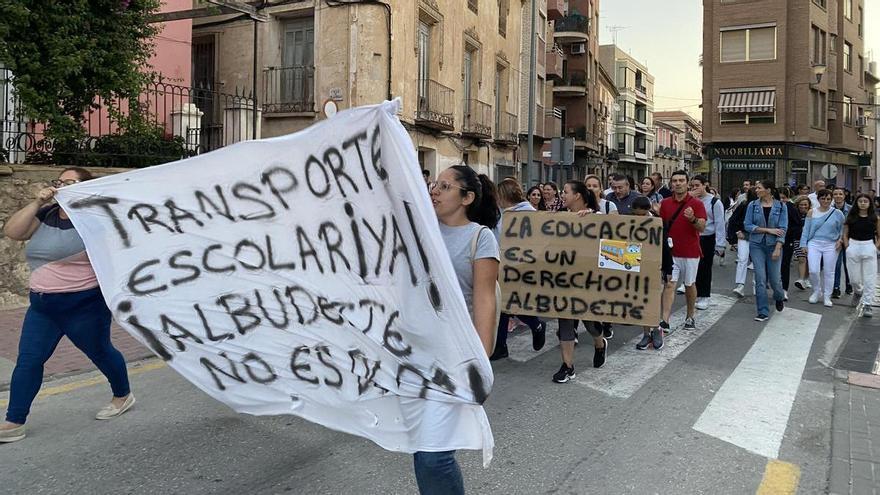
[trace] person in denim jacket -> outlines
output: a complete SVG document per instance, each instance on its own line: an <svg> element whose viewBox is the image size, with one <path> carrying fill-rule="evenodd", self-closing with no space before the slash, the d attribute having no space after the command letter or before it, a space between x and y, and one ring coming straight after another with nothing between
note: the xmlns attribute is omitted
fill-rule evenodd
<svg viewBox="0 0 880 495"><path fill-rule="evenodd" d="M754 267L754 275L756 286L756 296L757 314L755 321L763 322L769 319L769 312L766 288L768 278L772 288L777 312L784 310L784 293L781 280L781 264L783 247L788 226L788 209L778 200L775 185L772 181L765 180L756 182L755 191L758 198L750 203L746 211L744 222L745 229L749 236L749 248Z"/></svg>

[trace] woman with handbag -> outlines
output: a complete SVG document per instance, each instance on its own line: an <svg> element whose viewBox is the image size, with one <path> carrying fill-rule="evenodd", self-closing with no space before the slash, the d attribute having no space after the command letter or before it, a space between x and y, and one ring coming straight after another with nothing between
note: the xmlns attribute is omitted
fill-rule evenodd
<svg viewBox="0 0 880 495"><path fill-rule="evenodd" d="M466 164L445 169L429 187L432 203L439 222L440 232L448 252L472 320L487 355L493 350L497 326L496 289L499 267L499 248L492 230L498 225L500 214L491 182L486 176L480 176ZM454 451L425 452L421 451L414 454L414 469L420 494L464 494L464 484ZM440 408L435 412L426 411L426 421L434 423L430 431L439 432L455 429L457 410L444 409L444 404L429 400L430 407ZM447 427L440 427L436 423L448 423Z"/></svg>
<svg viewBox="0 0 880 495"><path fill-rule="evenodd" d="M831 298L834 282L834 276L837 256L842 246L841 238L844 221L844 214L838 209L831 207L832 197L832 191L825 188L816 193L819 206L812 209L811 213L806 220L801 238L800 247L807 255L811 282L813 286L813 291L809 299L810 304L816 304L822 297L824 306L829 307L833 306ZM821 283L819 277L820 271L824 274Z"/></svg>
<svg viewBox="0 0 880 495"><path fill-rule="evenodd" d="M757 315L754 321L763 322L769 320L769 311L766 287L768 280L772 289L777 312L783 311L785 297L781 279L781 266L788 222L788 207L777 199L775 185L771 180L756 181L754 188L757 199L748 204L744 221L745 229L749 238L749 250L753 263L756 288L756 297Z"/></svg>

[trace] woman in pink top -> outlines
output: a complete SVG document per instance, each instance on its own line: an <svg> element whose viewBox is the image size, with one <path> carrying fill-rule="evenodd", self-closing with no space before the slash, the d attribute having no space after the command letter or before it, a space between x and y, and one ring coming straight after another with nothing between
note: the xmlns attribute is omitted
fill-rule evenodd
<svg viewBox="0 0 880 495"><path fill-rule="evenodd" d="M0 443L17 441L25 438L25 422L32 403L42 384L44 363L50 358L61 338L65 335L94 362L110 383L113 394L112 402L97 413L96 420L113 419L131 408L136 400L130 391L125 361L121 353L113 347L110 338L111 314L105 303L83 243L63 209L53 201L56 189L93 178L88 170L74 167L65 169L52 185L39 191L36 199L11 216L2 230L9 239L28 242L24 251L31 270L30 287L30 305L23 323L16 365L11 378L9 403L5 423L0 426Z"/></svg>

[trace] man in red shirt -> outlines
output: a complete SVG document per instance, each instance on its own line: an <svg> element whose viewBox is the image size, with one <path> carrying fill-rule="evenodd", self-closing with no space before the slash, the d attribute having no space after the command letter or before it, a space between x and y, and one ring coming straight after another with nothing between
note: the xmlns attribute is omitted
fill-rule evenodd
<svg viewBox="0 0 880 495"><path fill-rule="evenodd" d="M707 214L703 202L687 193L689 179L686 171L681 170L673 173L670 179L670 185L674 194L661 202L660 215L664 222L667 234L666 242L671 243L673 262L673 271L670 279L666 281L662 302L663 319L661 326L669 320L677 282L682 281L686 289L687 316L684 325L684 329L695 329L694 317L697 294L695 283L699 262L701 257L700 234L706 227Z"/></svg>

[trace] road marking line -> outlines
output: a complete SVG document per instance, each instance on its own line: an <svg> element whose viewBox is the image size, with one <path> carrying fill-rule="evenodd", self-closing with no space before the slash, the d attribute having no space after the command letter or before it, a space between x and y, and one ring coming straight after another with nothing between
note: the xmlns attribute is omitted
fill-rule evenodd
<svg viewBox="0 0 880 495"><path fill-rule="evenodd" d="M758 495L793 495L797 492L800 476L800 470L798 466L790 463L780 461L775 459L770 459L766 467L763 479L756 493Z"/></svg>
<svg viewBox="0 0 880 495"><path fill-rule="evenodd" d="M65 393L82 388L106 382L106 377L98 372L98 375L64 384L43 388L37 396L37 399ZM156 360L140 365L129 367L128 372L129 377L165 367L164 361ZM8 399L1 399L0 406L4 407L8 405Z"/></svg>
<svg viewBox="0 0 880 495"><path fill-rule="evenodd" d="M631 396L650 380L717 322L737 302L735 298L714 293L711 299L713 304L706 310L696 312L697 329L692 331L679 329L665 339L663 348L658 351L652 349L640 351L634 348L641 338L641 334L626 342L622 348L609 355L605 366L599 370L590 369L579 375L575 382L611 396L625 399ZM687 308L683 307L671 315L671 328L682 327Z"/></svg>
<svg viewBox="0 0 880 495"><path fill-rule="evenodd" d="M821 319L821 315L788 308L784 313L774 315L746 355L720 388L695 424L694 429L770 459L777 458L787 425L790 413L815 336Z"/></svg>

